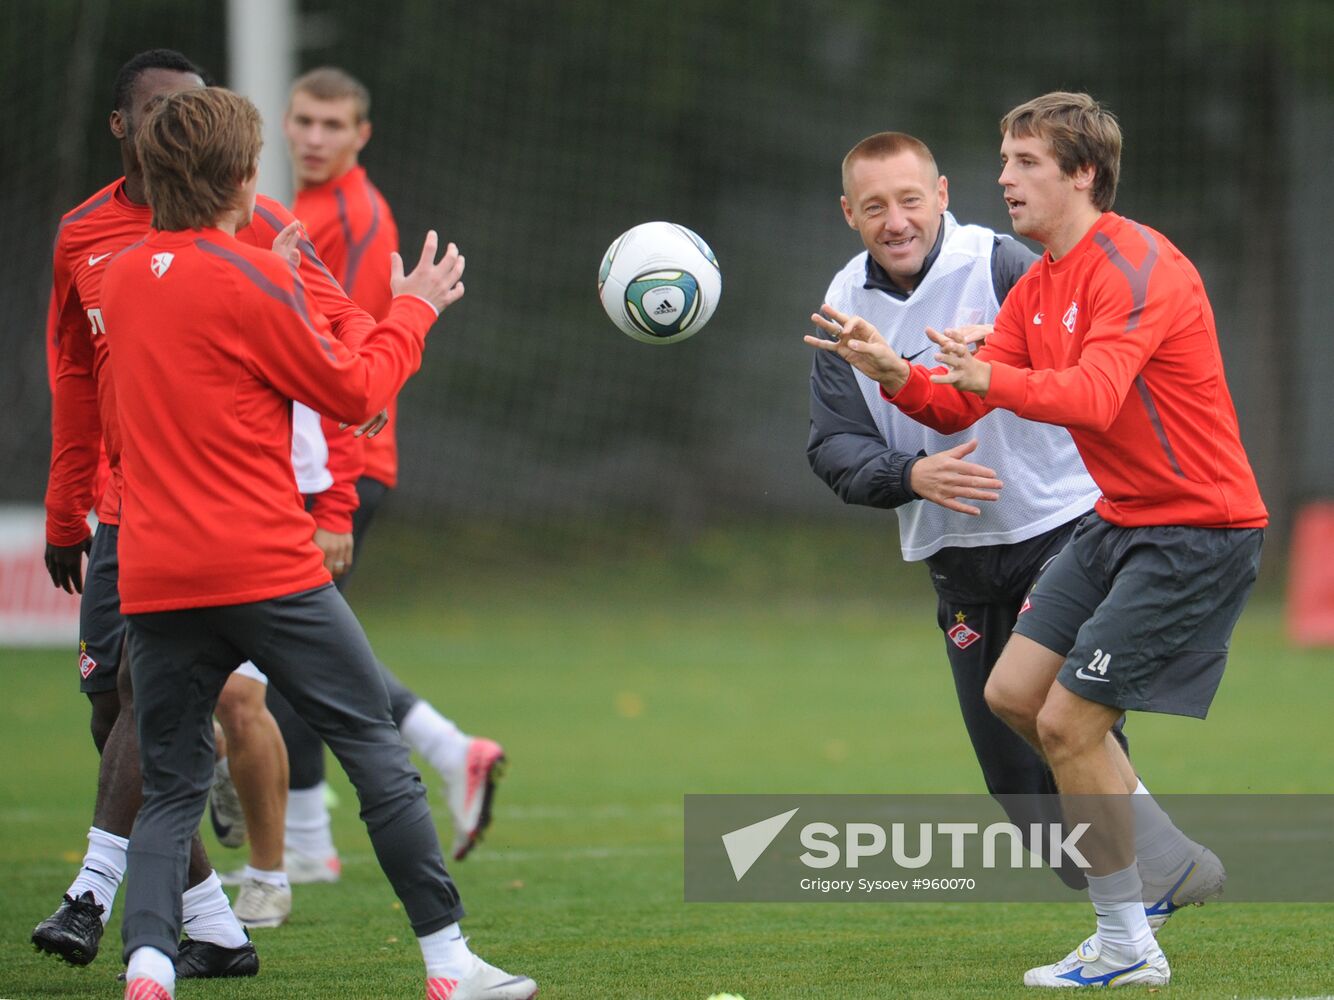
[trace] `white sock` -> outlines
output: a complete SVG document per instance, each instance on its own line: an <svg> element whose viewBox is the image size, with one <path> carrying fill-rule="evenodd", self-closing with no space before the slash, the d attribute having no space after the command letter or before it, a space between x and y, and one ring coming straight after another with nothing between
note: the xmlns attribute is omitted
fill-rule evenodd
<svg viewBox="0 0 1334 1000"><path fill-rule="evenodd" d="M285 849L320 859L331 857L336 854L331 833L331 820L325 800L324 782L310 788L289 790L286 814L284 843Z"/></svg>
<svg viewBox="0 0 1334 1000"><path fill-rule="evenodd" d="M104 908L100 918L104 926L108 923L119 886L124 879L128 839L111 834L96 827L90 827L87 837L88 847L79 872L67 891L69 898L77 899L85 892L91 891L96 902Z"/></svg>
<svg viewBox="0 0 1334 1000"><path fill-rule="evenodd" d="M462 772L466 762L469 737L460 730L455 723L444 717L431 705L424 700L419 699L405 716L400 727L400 733L406 743L417 752L437 771L445 777Z"/></svg>
<svg viewBox="0 0 1334 1000"><path fill-rule="evenodd" d="M173 962L166 954L155 948L144 946L136 949L130 956L126 975L127 983L139 979L148 978L161 985L174 997L175 975Z"/></svg>
<svg viewBox="0 0 1334 1000"><path fill-rule="evenodd" d="M1089 895L1097 917L1097 934L1101 945L1115 953L1118 958L1124 957L1132 960L1143 956L1154 939L1145 915L1142 897L1142 885L1137 866L1132 863L1128 868L1103 876L1088 875Z"/></svg>
<svg viewBox="0 0 1334 1000"><path fill-rule="evenodd" d="M241 876L245 879L251 879L274 886L280 889L286 889L290 887L286 870L271 871L258 869L247 863Z"/></svg>
<svg viewBox="0 0 1334 1000"><path fill-rule="evenodd" d="M1141 781L1130 798L1135 821L1135 850L1137 860L1142 869L1152 875L1165 876L1174 872L1193 857L1198 846L1181 832L1157 803Z"/></svg>
<svg viewBox="0 0 1334 1000"><path fill-rule="evenodd" d="M248 940L245 930L235 916L215 870L200 884L186 890L182 897L183 929L192 939L204 941L226 948L238 948Z"/></svg>
<svg viewBox="0 0 1334 1000"><path fill-rule="evenodd" d="M417 938L423 955L428 979L445 977L457 981L467 975L472 965L472 955L463 937L457 921L439 931Z"/></svg>

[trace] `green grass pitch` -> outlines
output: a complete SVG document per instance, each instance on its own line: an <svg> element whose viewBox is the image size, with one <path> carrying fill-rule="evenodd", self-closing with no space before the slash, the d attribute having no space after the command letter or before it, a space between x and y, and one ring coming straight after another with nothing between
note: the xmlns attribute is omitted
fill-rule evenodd
<svg viewBox="0 0 1334 1000"><path fill-rule="evenodd" d="M750 531L579 563L506 564L486 543L454 550L469 570L406 589L439 555L377 556L351 592L380 658L466 730L502 739L512 757L491 833L470 859L452 867L470 914L463 926L479 955L539 980L542 998L704 998L719 991L760 998L1002 998L1034 995L1018 984L1025 968L1059 959L1092 929L1088 904L685 905L682 900L681 811L686 792L976 792L982 787L958 714L924 572L901 566L886 545L866 556L855 537L793 541L777 531ZM85 702L75 689L72 653L0 650L5 696L0 707L0 997L119 997L119 914L91 967L76 970L32 951L27 936L53 907L76 870L91 815L96 773ZM1334 792L1328 713L1334 698L1334 668L1329 653L1289 649L1282 638L1280 602L1261 592L1242 619L1226 679L1208 722L1136 716L1130 724L1135 756L1151 788L1161 792ZM291 923L255 933L264 966L258 980L181 983L180 998L420 997L422 964L409 928L371 854L352 791L334 765L335 833L346 866L341 884L297 887ZM1162 934L1174 981L1156 994L1174 998L1282 998L1334 994L1334 906L1220 903L1178 914ZM450 835L439 779L426 774L443 840ZM244 852L219 849L207 838L220 870L243 863Z"/></svg>

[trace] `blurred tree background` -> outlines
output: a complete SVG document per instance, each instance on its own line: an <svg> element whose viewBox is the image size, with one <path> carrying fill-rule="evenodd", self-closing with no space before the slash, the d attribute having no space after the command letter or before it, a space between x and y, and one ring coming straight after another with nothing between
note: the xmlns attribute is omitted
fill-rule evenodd
<svg viewBox="0 0 1334 1000"><path fill-rule="evenodd" d="M808 350L800 340L832 274L861 247L839 214L839 160L857 139L884 128L911 132L929 142L951 183L951 208L959 218L1009 231L998 188L997 119L1012 106L1048 89L1086 89L1118 113L1127 140L1117 210L1163 231L1197 263L1210 291L1245 440L1281 537L1296 504L1334 493L1334 464L1324 430L1334 423L1334 348L1325 332L1334 210L1334 5L1324 0L937 1L929 5L859 0L647 0L641 3L413 0L377 4L300 0L299 68L338 63L371 87L374 136L362 159L396 211L405 247L434 225L468 255L467 296L434 331L423 370L405 390L399 423L403 473L395 513L418 522L489 521L595 532L608 523L663 524L673 536L754 518L799 521L829 516L838 503L806 468ZM0 387L12 418L0 426L0 501L40 502L49 452L49 408L42 344L54 230L60 215L120 172L106 123L116 69L141 48L179 47L226 84L226 5L162 0L11 0L0 7L3 89L12 127L0 149L3 246ZM595 270L606 244L630 225L658 217L687 224L710 242L723 267L724 298L708 329L670 348L636 344L609 325L595 296Z"/></svg>

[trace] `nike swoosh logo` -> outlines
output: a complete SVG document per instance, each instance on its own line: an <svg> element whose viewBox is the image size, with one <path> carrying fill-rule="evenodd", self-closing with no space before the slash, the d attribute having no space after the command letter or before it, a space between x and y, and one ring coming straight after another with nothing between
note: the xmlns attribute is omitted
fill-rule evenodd
<svg viewBox="0 0 1334 1000"><path fill-rule="evenodd" d="M1075 674L1077 678L1088 681L1094 681L1106 683L1109 682L1109 678L1096 676L1085 673L1084 668L1080 667Z"/></svg>
<svg viewBox="0 0 1334 1000"><path fill-rule="evenodd" d="M91 254L88 261L88 265L91 267L95 266L103 260L112 255L111 253L103 253L105 254L95 256Z"/></svg>
<svg viewBox="0 0 1334 1000"><path fill-rule="evenodd" d="M928 345L928 346L918 351L911 355L903 355L902 360L910 362L932 348L935 345Z"/></svg>
<svg viewBox="0 0 1334 1000"><path fill-rule="evenodd" d="M1145 967L1148 963L1146 958L1131 966L1104 974L1086 977L1081 969L1077 967L1069 972L1061 974L1059 977L1081 985L1092 985L1096 984L1106 986L1111 985L1112 981L1116 979Z"/></svg>

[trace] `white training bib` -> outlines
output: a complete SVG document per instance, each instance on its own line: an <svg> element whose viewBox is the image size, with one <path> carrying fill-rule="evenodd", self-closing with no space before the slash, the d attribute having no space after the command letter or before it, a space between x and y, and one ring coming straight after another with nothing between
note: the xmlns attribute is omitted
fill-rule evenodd
<svg viewBox="0 0 1334 1000"><path fill-rule="evenodd" d="M1083 466L1068 431L1057 426L1029 421L1003 410L993 411L968 429L953 435L942 435L906 415L882 398L879 384L854 370L873 419L890 447L901 452L933 454L977 438L978 448L964 459L992 468L1004 484L998 501L972 503L982 511L977 517L951 511L929 501L915 501L897 508L903 559L910 561L923 560L944 547L976 547L1023 542L1090 511L1100 492ZM935 368L936 347L925 334L926 327L940 329L972 323L991 323L999 311L990 266L996 233L981 226L959 226L948 212L944 214L945 232L940 253L923 280L907 299L900 300L882 291L865 287L867 252L857 255L833 278L826 300L843 312L860 315L876 326L891 346L903 356L918 354L914 362Z"/></svg>

